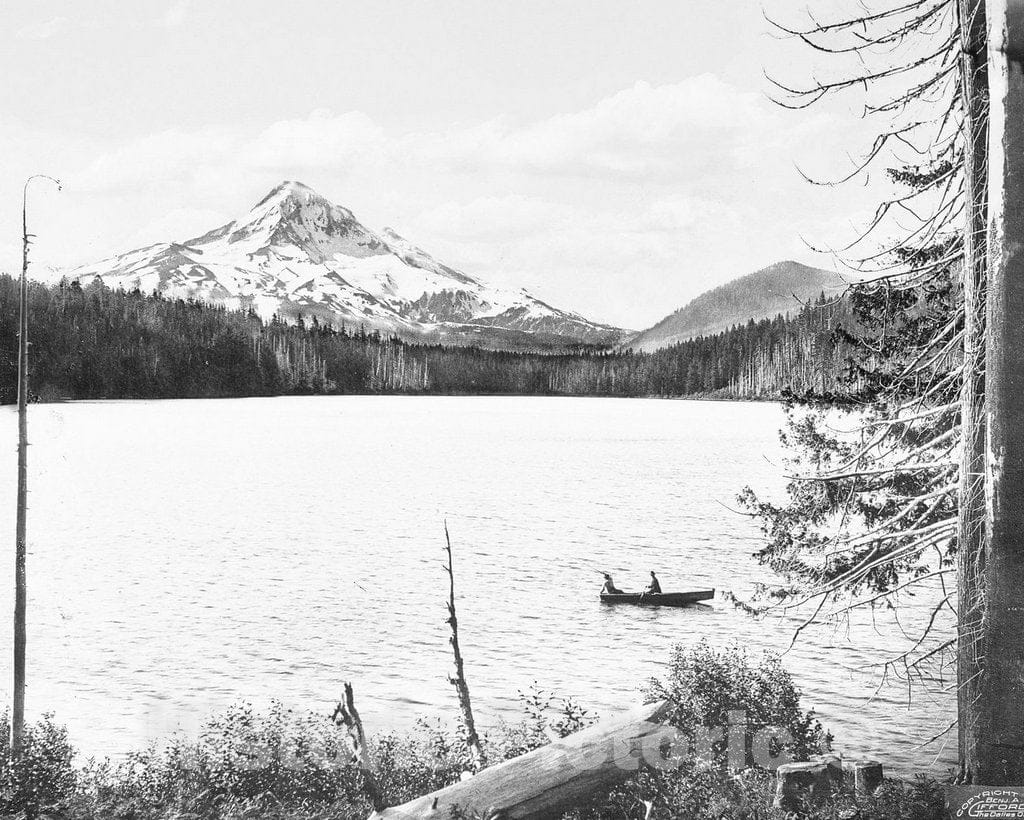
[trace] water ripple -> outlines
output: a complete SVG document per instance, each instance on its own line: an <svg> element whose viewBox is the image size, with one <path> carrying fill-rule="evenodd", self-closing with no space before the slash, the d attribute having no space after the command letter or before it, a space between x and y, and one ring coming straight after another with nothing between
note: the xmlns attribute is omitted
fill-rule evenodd
<svg viewBox="0 0 1024 820"><path fill-rule="evenodd" d="M654 568L667 588L714 586L748 594L763 572L750 557L759 536L751 521L725 511L743 485L779 492L778 408L772 405L580 399L339 397L204 401L79 403L31 408L29 703L34 714L53 710L88 754L119 754L173 731L194 731L203 717L237 699L325 709L346 679L354 680L365 721L375 730L408 726L421 716L454 716L444 609L443 520L447 517L455 546L462 641L479 718L488 725L517 715L516 692L536 683L608 713L633 700L644 679L661 674L673 643L737 640L749 648L787 649L796 618L753 622L731 609L653 610L602 607L596 599L601 570L613 571L620 586L639 587ZM816 629L784 656L806 696L850 754L878 754L897 768L927 767L939 750L916 747L949 720L950 696L922 697L888 685L869 702L878 681L877 663L907 645L896 624L882 619L841 632ZM0 473L0 532L13 532L14 470ZM15 441L15 416L0 410L0 441ZM8 682L9 633L0 634L0 681ZM0 585L0 609L11 609L9 582ZM906 612L904 627L928 606L922 599ZM951 763L952 749L938 754L938 773Z"/></svg>

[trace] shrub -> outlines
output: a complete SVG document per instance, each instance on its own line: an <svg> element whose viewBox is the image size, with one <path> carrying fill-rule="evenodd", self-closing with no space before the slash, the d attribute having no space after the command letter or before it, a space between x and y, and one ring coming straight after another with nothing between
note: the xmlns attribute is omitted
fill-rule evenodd
<svg viewBox="0 0 1024 820"><path fill-rule="evenodd" d="M587 808L577 810L567 815L572 820L669 820L676 818L688 820L792 820L794 815L772 807L775 784L770 772L763 769L750 769L739 775L731 775L705 761L691 761L681 769L669 772L643 771ZM800 820L941 820L946 816L942 788L933 780L919 778L909 784L887 780L873 797L843 793L819 807L808 806L799 815Z"/></svg>
<svg viewBox="0 0 1024 820"><path fill-rule="evenodd" d="M516 757L547 744L554 738L563 738L591 725L596 718L571 697L562 698L542 689L535 683L529 690L519 692L524 714L523 720L514 723L502 722L496 730L488 734L486 738L489 760L504 760Z"/></svg>
<svg viewBox="0 0 1024 820"><path fill-rule="evenodd" d="M54 723L51 715L47 714L36 724L26 724L22 754L16 761L12 757L10 743L10 714L5 711L0 719L0 813L9 814L21 812L29 819L61 809L74 795L78 778L73 762L75 752L69 742L66 729Z"/></svg>
<svg viewBox="0 0 1024 820"><path fill-rule="evenodd" d="M194 742L176 738L164 746L131 754L120 764L92 764L85 773L94 816L156 817L173 816L227 817L254 812L261 816L277 816L286 810L308 815L343 806L352 808L352 816L365 816L370 810L360 792L359 773L350 763L338 729L328 717L310 713L297 713L274 701L267 712L258 713L248 704L235 705L207 722ZM339 811L331 816L347 816Z"/></svg>
<svg viewBox="0 0 1024 820"><path fill-rule="evenodd" d="M677 646L673 649L667 681L651 680L644 693L651 699L668 699L671 704L670 722L690 736L697 727L725 727L731 710L745 712L748 735L769 726L785 729L792 739L788 750L795 760L806 760L810 755L827 751L832 740L811 713L800 709L800 693L777 655L765 651L754 664L744 649L735 644L719 650L703 640L691 648Z"/></svg>
<svg viewBox="0 0 1024 820"><path fill-rule="evenodd" d="M76 820L364 820L370 812L357 769L350 763L342 732L327 716L294 712L275 702L265 713L241 704L208 721L195 740L180 739L130 755L121 762L90 762L76 775L65 731L47 718L29 729L23 761L12 764L6 743L7 721L4 717L0 745L0 815L47 816ZM718 651L702 643L690 649L675 648L666 682L651 682L648 694L672 699L672 723L683 729L720 724L730 710L745 709L751 727L779 726L791 731L795 753L803 756L824 749L829 739L812 715L799 709L799 692L777 658L767 654L754 663L737 646ZM784 814L771 806L775 783L767 770L750 768L736 775L714 760L688 759L674 771L641 770L619 788L593 795L592 803L571 813L575 820L729 820L784 820ZM397 805L455 782L472 764L463 733L439 722L419 722L412 732L383 734L370 743L386 802ZM588 725L592 718L572 700L562 700L535 687L522 695L525 719L501 725L485 735L484 744L492 764L524 753ZM887 782L872 799L843 793L822 808L808 810L805 820L939 820L943 810L942 790L932 781L921 780L909 785Z"/></svg>
<svg viewBox="0 0 1024 820"><path fill-rule="evenodd" d="M373 755L380 784L389 803L397 805L456 782L464 772L472 770L473 761L463 733L439 721L420 720L412 733L389 733L377 738L373 744ZM514 723L503 722L483 735L482 742L490 765L524 754L550 742L553 737L564 737L590 724L594 718L571 698L559 698L535 686L520 694L525 719Z"/></svg>

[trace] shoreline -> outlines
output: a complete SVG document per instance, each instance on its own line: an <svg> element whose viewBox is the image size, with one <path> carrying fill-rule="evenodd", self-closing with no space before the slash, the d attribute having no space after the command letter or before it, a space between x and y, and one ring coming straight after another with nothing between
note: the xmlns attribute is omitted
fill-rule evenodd
<svg viewBox="0 0 1024 820"><path fill-rule="evenodd" d="M35 405L63 405L79 403L230 400L235 399L319 398L369 397L512 398L595 399L640 400L758 403L782 403L782 397L753 397L718 395L714 392L675 396L654 394L647 394L631 396L614 394L530 393L446 392L368 392L364 393L295 393L207 396L141 397L137 396L119 397L94 397L74 398L66 397L29 402L29 408ZM0 406L17 409L17 403L4 401Z"/></svg>

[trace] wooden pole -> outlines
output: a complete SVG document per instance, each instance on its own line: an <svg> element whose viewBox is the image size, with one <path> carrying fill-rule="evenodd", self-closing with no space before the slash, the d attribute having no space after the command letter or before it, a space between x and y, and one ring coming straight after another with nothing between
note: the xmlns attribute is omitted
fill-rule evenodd
<svg viewBox="0 0 1024 820"><path fill-rule="evenodd" d="M26 625L27 591L26 568L27 464L28 336L28 253L31 235L27 231L27 189L33 179L42 178L54 181L60 189L59 181L44 175L32 175L26 181L23 188L23 264L19 287L19 320L17 397L18 405L18 462L15 561L15 594L13 656L13 696L10 743L12 756L17 759L23 750L26 673Z"/></svg>
<svg viewBox="0 0 1024 820"><path fill-rule="evenodd" d="M988 0L990 114L989 157L989 276L987 296L986 399L987 430L986 453L986 554L984 570L984 668L975 708L977 740L975 784L1007 785L1024 783L1024 603L1024 147L1024 0Z"/></svg>

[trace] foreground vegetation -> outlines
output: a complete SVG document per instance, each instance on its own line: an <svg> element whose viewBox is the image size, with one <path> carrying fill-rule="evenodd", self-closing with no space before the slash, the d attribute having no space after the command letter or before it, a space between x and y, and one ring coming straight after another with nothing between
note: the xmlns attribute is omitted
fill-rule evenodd
<svg viewBox="0 0 1024 820"><path fill-rule="evenodd" d="M161 747L133 753L120 762L90 762L78 768L66 731L48 718L30 727L24 758L13 764L6 743L7 725L0 725L0 813L4 816L153 820L180 818L287 820L360 820L371 814L358 770L350 763L342 732L327 716L294 712L276 704L262 714L242 704L209 721L196 739L177 738ZM819 723L799 706L800 693L775 656L752 659L736 646L722 651L701 643L694 648L674 650L666 680L650 682L645 695L672 699L672 723L686 733L702 726L721 726L729 710L744 709L754 725L787 728L793 740L790 752L797 760L827 750L830 739ZM575 820L693 819L782 820L784 813L771 807L774 785L770 773L753 767L736 773L724 766L725 750L716 750L710 759L689 760L673 771L640 770L620 788L598 795L572 813ZM451 783L472 768L471 755L460 730L422 721L411 732L381 734L373 740L373 761L388 804L397 805ZM488 757L493 763L519 755L585 727L593 718L571 700L561 700L536 690L523 694L524 716L519 722L502 724L485 735ZM819 807L808 807L807 817L876 819L931 820L942 816L942 797L936 783L922 780L909 785L887 781L874 797L842 795Z"/></svg>
<svg viewBox="0 0 1024 820"><path fill-rule="evenodd" d="M259 396L302 394L400 393L637 396L688 396L714 394L735 398L776 398L786 391L833 391L844 363L843 345L833 337L844 306L809 305L795 317L751 322L720 334L695 339L649 354L582 349L571 352L528 353L409 343L352 328L326 326L315 319L292 326L276 320L265 322L252 312L229 311L200 303L108 289L98 280L83 287L75 282L48 287L34 282L30 288L30 381L32 393L42 400ZM0 403L14 401L16 383L17 281L0 274Z"/></svg>

